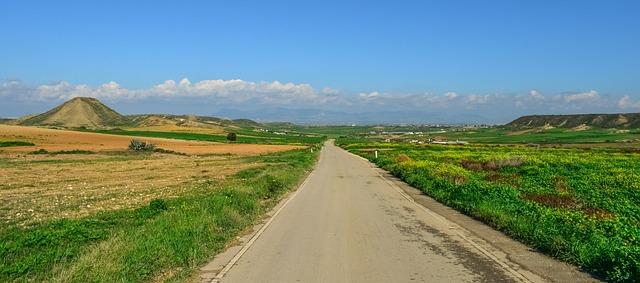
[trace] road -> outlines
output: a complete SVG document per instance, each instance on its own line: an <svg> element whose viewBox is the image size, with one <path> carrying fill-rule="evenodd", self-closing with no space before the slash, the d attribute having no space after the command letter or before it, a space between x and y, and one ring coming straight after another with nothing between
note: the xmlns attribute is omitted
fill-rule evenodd
<svg viewBox="0 0 640 283"><path fill-rule="evenodd" d="M477 240L461 226L422 206L383 176L367 162L327 142L323 149L316 169L305 183L293 196L250 245L237 255L237 261L229 264L219 282L541 282L547 280L504 256L491 252L496 249L483 240Z"/></svg>

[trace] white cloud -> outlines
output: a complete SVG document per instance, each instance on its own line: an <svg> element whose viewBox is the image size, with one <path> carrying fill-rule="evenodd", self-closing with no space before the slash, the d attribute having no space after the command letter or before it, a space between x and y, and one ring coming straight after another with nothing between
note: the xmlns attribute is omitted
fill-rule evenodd
<svg viewBox="0 0 640 283"><path fill-rule="evenodd" d="M468 113L471 108L474 114L495 115L513 112L540 113L551 113L607 111L618 109L640 109L640 100L635 100L631 96L619 97L609 96L601 97L597 91L577 93L559 93L543 94L536 90L522 93L506 94L462 94L451 91L438 94L429 92L413 93L398 93L375 91L350 94L328 87L317 89L308 84L276 81L270 82L251 82L238 79L224 80L205 80L193 82L186 78L177 81L169 80L147 88L137 89L129 89L113 81L94 87L83 84L73 84L64 81L36 86L29 86L17 80L0 80L0 99L7 101L45 101L53 104L79 96L95 97L111 102L129 102L144 101L161 103L186 101L204 106L223 106L233 108L249 107L255 109L273 107L296 108L314 108L341 111L423 111L433 113L440 111L444 113Z"/></svg>
<svg viewBox="0 0 640 283"><path fill-rule="evenodd" d="M380 97L381 95L379 92L375 91L374 92L366 93L360 93L359 96L360 99L365 101L369 101Z"/></svg>
<svg viewBox="0 0 640 283"><path fill-rule="evenodd" d="M459 95L455 92L448 92L446 93L445 94L445 98L446 96L447 100L452 100L458 97Z"/></svg>
<svg viewBox="0 0 640 283"><path fill-rule="evenodd" d="M573 94L565 95L564 99L567 103L578 102L594 102L600 99L600 97L597 91L593 90L590 90L592 91Z"/></svg>
<svg viewBox="0 0 640 283"><path fill-rule="evenodd" d="M491 99L492 98L491 95L484 95L472 94L468 96L467 95L466 101L470 106L472 105L476 105L487 104Z"/></svg>
<svg viewBox="0 0 640 283"><path fill-rule="evenodd" d="M620 99L618 102L618 107L622 109L639 109L640 111L640 100L636 101L634 101L627 95L623 96L625 97L620 98Z"/></svg>
<svg viewBox="0 0 640 283"><path fill-rule="evenodd" d="M545 97L541 93L536 90L531 90L529 93L528 97L532 100L536 101L540 101L545 100Z"/></svg>

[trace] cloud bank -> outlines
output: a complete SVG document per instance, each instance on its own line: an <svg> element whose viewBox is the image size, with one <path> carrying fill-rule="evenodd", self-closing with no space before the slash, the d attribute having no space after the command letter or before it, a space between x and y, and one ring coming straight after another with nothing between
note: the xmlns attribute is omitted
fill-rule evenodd
<svg viewBox="0 0 640 283"><path fill-rule="evenodd" d="M83 96L94 97L118 105L147 105L144 109L131 106L130 110L139 109L146 112L172 111L171 105L182 103L196 105L192 108L185 108L180 111L206 115L220 113L220 109L252 110L269 109L314 109L320 111L340 111L346 113L362 113L366 112L389 113L404 113L408 120L415 121L415 115L424 115L419 121L427 122L436 117L465 117L476 122L505 122L520 115L533 114L596 112L608 112L640 110L640 101L626 95L619 97L602 94L594 90L579 92L543 93L535 89L524 93L473 93L463 94L452 91L441 93L424 92L416 93L404 93L375 91L356 93L347 93L330 87L316 88L308 84L276 81L270 82L251 82L238 79L224 80L205 80L193 82L185 78L178 81L168 80L148 88L140 89L129 89L113 81L94 87L84 84L74 84L64 81L54 83L32 86L17 80L8 80L0 81L0 99L5 102L0 108L0 116L34 113L26 105L56 104L74 97ZM403 115L393 114L402 119ZM21 110L25 113L17 113Z"/></svg>

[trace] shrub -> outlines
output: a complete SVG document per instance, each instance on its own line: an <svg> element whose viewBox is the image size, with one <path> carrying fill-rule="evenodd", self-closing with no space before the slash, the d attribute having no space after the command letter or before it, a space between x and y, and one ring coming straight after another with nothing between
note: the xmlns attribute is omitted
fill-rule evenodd
<svg viewBox="0 0 640 283"><path fill-rule="evenodd" d="M139 151L154 151L155 147L156 146L152 143L148 143L143 141L138 141L140 140L132 139L128 147L130 149L128 150Z"/></svg>
<svg viewBox="0 0 640 283"><path fill-rule="evenodd" d="M0 141L0 147L4 147L19 146L34 146L35 144L30 142L20 141Z"/></svg>
<svg viewBox="0 0 640 283"><path fill-rule="evenodd" d="M30 152L30 154L36 154L34 155L45 154L49 154L53 155L62 154L94 154L97 153L92 151L86 150L81 150L77 149L71 150L66 150L54 151L50 152L45 149L41 149L34 151Z"/></svg>
<svg viewBox="0 0 640 283"><path fill-rule="evenodd" d="M167 210L168 208L167 202L165 200L161 199L155 199L150 202L149 207L154 210Z"/></svg>
<svg viewBox="0 0 640 283"><path fill-rule="evenodd" d="M235 141L237 140L237 136L236 133L232 132L230 132L229 134L228 132L226 139L229 141Z"/></svg>
<svg viewBox="0 0 640 283"><path fill-rule="evenodd" d="M157 147L152 151L159 153L170 154L181 155L186 156L187 154L182 152L178 152L171 150L169 150Z"/></svg>
<svg viewBox="0 0 640 283"><path fill-rule="evenodd" d="M45 149L41 149L43 148L39 149L35 151L30 152L30 154L48 154L49 152Z"/></svg>

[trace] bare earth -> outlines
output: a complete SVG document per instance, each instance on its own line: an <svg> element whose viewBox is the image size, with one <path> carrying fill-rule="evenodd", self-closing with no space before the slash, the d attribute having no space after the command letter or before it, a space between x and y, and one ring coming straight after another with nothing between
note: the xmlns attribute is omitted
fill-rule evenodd
<svg viewBox="0 0 640 283"><path fill-rule="evenodd" d="M249 244L242 254L234 246L202 268L201 278L203 282L544 282L548 281L573 282L596 281L571 267L535 252L500 234L483 239L484 232L477 234L466 229L472 220L452 221L447 214L441 214L423 205L409 193L382 174L369 163L330 144L326 144L322 151L319 164L308 180L271 221L269 225L251 241L244 239ZM238 260L232 265L227 263L234 254ZM493 242L502 244L494 247Z"/></svg>
<svg viewBox="0 0 640 283"><path fill-rule="evenodd" d="M10 147L0 148L0 151L7 152L27 152L36 150L41 148L49 151L72 150L109 151L121 151L126 149L129 143L134 137L82 132L19 126L0 125L0 140L5 140L9 141L13 140L28 141L37 145L35 146L19 147ZM300 146L276 145L232 144L179 140L156 138L144 138L137 139L154 143L161 148L189 154L229 154L252 155L301 148Z"/></svg>

